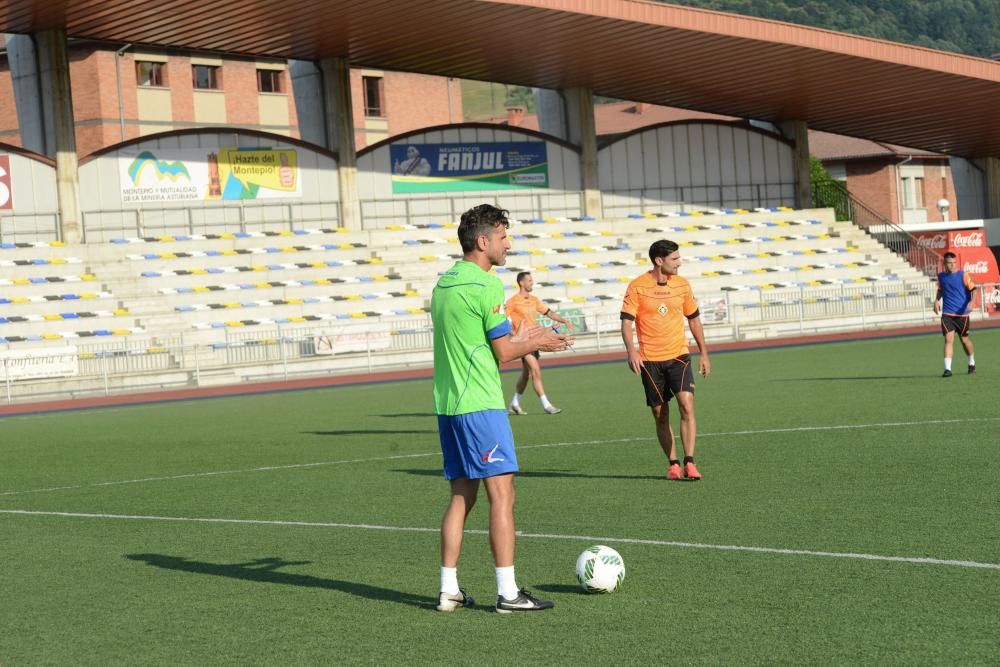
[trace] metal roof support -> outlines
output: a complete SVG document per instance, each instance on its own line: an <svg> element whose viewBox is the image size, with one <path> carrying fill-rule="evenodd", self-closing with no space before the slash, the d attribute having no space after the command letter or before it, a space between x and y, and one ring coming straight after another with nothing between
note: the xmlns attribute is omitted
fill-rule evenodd
<svg viewBox="0 0 1000 667"><path fill-rule="evenodd" d="M561 91L541 88L534 88L533 93L540 131L557 137L569 142L566 106Z"/></svg>
<svg viewBox="0 0 1000 667"><path fill-rule="evenodd" d="M807 121L801 120L792 120L780 123L781 130L785 137L794 142L794 164L796 191L795 207L801 209L813 208L810 164L810 156Z"/></svg>
<svg viewBox="0 0 1000 667"><path fill-rule="evenodd" d="M343 58L325 58L318 63L322 76L322 98L326 122L327 148L338 153L338 176L342 226L348 229L360 229L362 224L357 179L357 159L355 147L349 60Z"/></svg>
<svg viewBox="0 0 1000 667"><path fill-rule="evenodd" d="M35 33L42 97L46 100L44 111L51 120L54 130L53 135L56 166L56 174L61 236L61 240L67 243L80 243L83 239L79 194L79 179L75 135L66 34L63 29L52 29Z"/></svg>
<svg viewBox="0 0 1000 667"><path fill-rule="evenodd" d="M37 51L33 35L6 34L5 38L14 95L14 104L23 147L34 152L52 157L54 152L51 147L53 130L44 110L45 101L41 93Z"/></svg>
<svg viewBox="0 0 1000 667"><path fill-rule="evenodd" d="M580 163L582 186L584 197L584 215L601 217L603 213L598 177L598 165L596 131L592 90L587 87L575 87L562 90L567 110L568 140L579 145L581 149Z"/></svg>
<svg viewBox="0 0 1000 667"><path fill-rule="evenodd" d="M985 169L985 188L987 196L987 209L985 218L1000 218L1000 158L996 157L983 158Z"/></svg>
<svg viewBox="0 0 1000 667"><path fill-rule="evenodd" d="M316 61L288 60L288 70L291 81L300 139L321 146L329 148L330 143L327 137L327 125L323 93L324 89L321 72Z"/></svg>

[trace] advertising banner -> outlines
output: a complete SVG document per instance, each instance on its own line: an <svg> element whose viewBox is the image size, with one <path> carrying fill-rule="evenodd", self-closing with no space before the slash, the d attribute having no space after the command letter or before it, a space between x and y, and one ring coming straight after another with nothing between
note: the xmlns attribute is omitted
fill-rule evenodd
<svg viewBox="0 0 1000 667"><path fill-rule="evenodd" d="M470 143L390 144L390 155L393 193L419 193L536 188L548 188L549 184L546 143L541 141Z"/></svg>
<svg viewBox="0 0 1000 667"><path fill-rule="evenodd" d="M68 346L55 348L18 351L12 351L6 350L0 351L0 382L11 381L57 377L75 376L79 374L79 365L76 347Z"/></svg>
<svg viewBox="0 0 1000 667"><path fill-rule="evenodd" d="M994 254L986 244L985 230L981 229L924 232L913 232L919 246L935 251L939 256L949 251L956 255L959 267L972 277L977 284L1000 282L1000 274Z"/></svg>
<svg viewBox="0 0 1000 667"><path fill-rule="evenodd" d="M1000 317L1000 283L993 283L991 284L985 284L981 286L982 294L982 303L985 314L990 317Z"/></svg>
<svg viewBox="0 0 1000 667"><path fill-rule="evenodd" d="M147 149L130 151L124 148L119 154L120 187L122 202L128 204L176 201L236 200L301 197L301 190L296 149L224 147L218 149L190 148Z"/></svg>
<svg viewBox="0 0 1000 667"><path fill-rule="evenodd" d="M5 154L0 156L0 209L13 209L11 172L10 167L10 156Z"/></svg>
<svg viewBox="0 0 1000 667"><path fill-rule="evenodd" d="M387 331L356 331L313 336L315 355L331 355L358 352L376 351L390 349L392 342L392 335Z"/></svg>

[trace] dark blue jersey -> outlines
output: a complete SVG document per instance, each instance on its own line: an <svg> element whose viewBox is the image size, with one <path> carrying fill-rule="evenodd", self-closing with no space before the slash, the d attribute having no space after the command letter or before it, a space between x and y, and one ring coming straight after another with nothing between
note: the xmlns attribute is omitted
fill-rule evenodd
<svg viewBox="0 0 1000 667"><path fill-rule="evenodd" d="M942 313L948 315L968 315L971 309L970 307L974 286L971 278L967 277L963 270L958 270L952 273L944 272L939 272L937 276L942 298Z"/></svg>

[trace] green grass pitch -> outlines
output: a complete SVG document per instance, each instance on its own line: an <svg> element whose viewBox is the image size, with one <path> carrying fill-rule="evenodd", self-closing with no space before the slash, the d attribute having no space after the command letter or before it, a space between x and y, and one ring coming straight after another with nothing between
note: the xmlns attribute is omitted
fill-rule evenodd
<svg viewBox="0 0 1000 667"><path fill-rule="evenodd" d="M517 480L518 583L557 602L554 611L504 617L492 611L496 587L488 545L486 492L471 515L459 573L461 584L480 604L450 615L434 611L438 582L438 524L447 498L427 380L5 418L0 426L0 665L501 664L542 661L557 664L1000 664L1000 381L1000 330L974 331L980 373L969 377L959 350L954 378L940 379L941 339L934 335L715 354L712 377L697 382L699 483L669 482L638 379L621 362L545 369L546 392L563 413L545 416L531 390L523 402L530 415L512 418L522 471ZM573 566L581 550L602 541L622 553L628 573L620 592L589 596L576 585ZM503 374L508 399L517 375Z"/></svg>

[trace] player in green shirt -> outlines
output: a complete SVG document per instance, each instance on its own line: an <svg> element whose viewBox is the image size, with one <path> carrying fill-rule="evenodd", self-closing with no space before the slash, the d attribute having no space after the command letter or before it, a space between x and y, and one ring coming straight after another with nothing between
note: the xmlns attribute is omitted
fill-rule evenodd
<svg viewBox="0 0 1000 667"><path fill-rule="evenodd" d="M457 571L466 518L475 504L481 480L485 486L490 504L489 536L495 561L498 593L496 610L501 613L552 608L552 601L540 600L517 586L514 571L514 474L518 469L513 439L499 375L499 365L539 350L550 352L566 350L573 338L539 326L513 330L504 313L504 290L500 279L489 270L505 264L509 243L507 211L483 203L463 214L458 231L464 258L441 275L433 292L431 310L434 333L434 407L438 422L445 477L451 485L451 498L441 523L441 586L437 610L451 611L474 603L458 586Z"/></svg>

